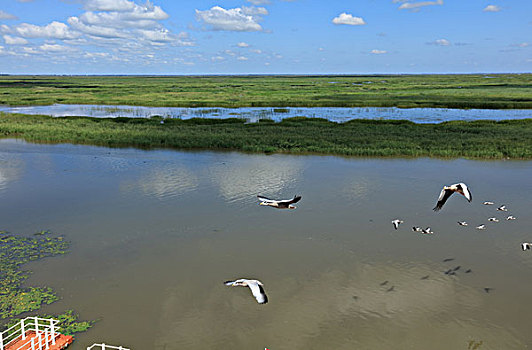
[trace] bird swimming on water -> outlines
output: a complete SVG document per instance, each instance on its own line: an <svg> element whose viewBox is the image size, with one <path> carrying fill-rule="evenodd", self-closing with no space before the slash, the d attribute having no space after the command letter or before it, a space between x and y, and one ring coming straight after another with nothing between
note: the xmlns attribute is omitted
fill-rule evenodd
<svg viewBox="0 0 532 350"><path fill-rule="evenodd" d="M283 200L276 200L270 199L260 195L257 196L260 201L261 201L260 205L266 206L270 206L279 209L294 209L297 207L292 204L299 202L297 201L301 200L301 196L295 196L291 199Z"/></svg>
<svg viewBox="0 0 532 350"><path fill-rule="evenodd" d="M264 304L268 302L268 299L264 291L262 282L258 280L252 279L246 279L238 279L234 281L227 281L223 283L227 286L245 286L249 287L253 295L259 304Z"/></svg>
<svg viewBox="0 0 532 350"><path fill-rule="evenodd" d="M450 186L444 186L440 193L436 206L432 209L435 211L439 211L451 195L456 192L462 195L470 202L472 201L472 195L468 187L465 183L458 183Z"/></svg>

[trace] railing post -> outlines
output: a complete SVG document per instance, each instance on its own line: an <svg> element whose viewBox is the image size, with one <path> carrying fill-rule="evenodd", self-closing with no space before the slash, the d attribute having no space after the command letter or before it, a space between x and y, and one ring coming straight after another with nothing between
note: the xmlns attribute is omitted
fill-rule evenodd
<svg viewBox="0 0 532 350"><path fill-rule="evenodd" d="M38 349L41 350L42 350L42 340L41 333L38 333L37 331L38 339Z"/></svg>
<svg viewBox="0 0 532 350"><path fill-rule="evenodd" d="M1 331L0 333L0 350L4 350L3 340L3 336Z"/></svg>
<svg viewBox="0 0 532 350"><path fill-rule="evenodd" d="M25 334L24 323L24 319L23 319L19 322L21 322L21 327L22 339L24 340L26 338Z"/></svg>
<svg viewBox="0 0 532 350"><path fill-rule="evenodd" d="M55 345L56 341L55 343L55 339L54 320L52 319L50 319L50 325L52 345Z"/></svg>
<svg viewBox="0 0 532 350"><path fill-rule="evenodd" d="M35 321L35 330L37 334L38 332L38 318L36 317L34 317Z"/></svg>
<svg viewBox="0 0 532 350"><path fill-rule="evenodd" d="M45 344L45 348L48 349L49 349L49 342L48 340L49 336L49 332L47 328L45 330L45 340L44 338Z"/></svg>
<svg viewBox="0 0 532 350"><path fill-rule="evenodd" d="M31 338L31 350L35 350L35 341L34 343L35 338Z"/></svg>

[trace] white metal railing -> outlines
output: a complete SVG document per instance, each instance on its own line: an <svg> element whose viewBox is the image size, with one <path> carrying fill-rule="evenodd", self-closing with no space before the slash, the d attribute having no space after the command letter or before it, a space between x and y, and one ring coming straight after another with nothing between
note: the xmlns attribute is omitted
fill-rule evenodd
<svg viewBox="0 0 532 350"><path fill-rule="evenodd" d="M130 350L130 349L119 346L118 347L109 345L103 343L101 344L94 344L89 347L87 347L87 350L91 350L95 347L97 347L102 350L110 349L125 350Z"/></svg>
<svg viewBox="0 0 532 350"><path fill-rule="evenodd" d="M49 349L50 345L55 345L56 337L60 335L58 331L60 327L56 326L59 321L51 318L47 319L35 317L27 317L11 327L0 333L0 350L5 350L10 344L14 344L20 341L24 341L14 350L26 349L39 350ZM31 331L35 332L35 336L28 336L27 331Z"/></svg>

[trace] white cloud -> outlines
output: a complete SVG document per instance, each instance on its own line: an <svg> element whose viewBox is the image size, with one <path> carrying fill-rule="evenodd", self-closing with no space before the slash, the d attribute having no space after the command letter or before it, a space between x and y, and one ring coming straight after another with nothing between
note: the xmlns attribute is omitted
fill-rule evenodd
<svg viewBox="0 0 532 350"><path fill-rule="evenodd" d="M248 43L243 42L239 42L238 44L237 42L237 46L240 48L246 48L250 46Z"/></svg>
<svg viewBox="0 0 532 350"><path fill-rule="evenodd" d="M225 60L225 58L221 56L213 56L212 58L211 56L211 61L221 61Z"/></svg>
<svg viewBox="0 0 532 350"><path fill-rule="evenodd" d="M270 4L270 1L268 0L246 0L249 2L253 4L254 5L265 5Z"/></svg>
<svg viewBox="0 0 532 350"><path fill-rule="evenodd" d="M485 12L498 12L502 9L501 8L495 5L488 5L482 10Z"/></svg>
<svg viewBox="0 0 532 350"><path fill-rule="evenodd" d="M405 2L399 6L399 10L407 9L408 10L418 11L421 8L427 6L439 5L443 5L443 0L431 1L413 2L415 3L394 0L395 4L397 2Z"/></svg>
<svg viewBox="0 0 532 350"><path fill-rule="evenodd" d="M530 45L531 44L527 42L523 42L519 44L514 45L521 48L529 47Z"/></svg>
<svg viewBox="0 0 532 350"><path fill-rule="evenodd" d="M202 21L211 27L212 30L231 31L242 31L244 32L259 31L263 30L260 24L258 23L261 19L260 15L264 15L268 14L267 10L263 8L246 7L229 9L227 10L219 6L214 6L209 10L201 11L196 9L196 17L198 21Z"/></svg>
<svg viewBox="0 0 532 350"><path fill-rule="evenodd" d="M247 61L248 59L248 58L244 56L241 56L237 57L237 60L242 61Z"/></svg>
<svg viewBox="0 0 532 350"><path fill-rule="evenodd" d="M69 49L65 46L56 44L44 44L40 46L39 45L39 49L43 50L41 51L52 52L62 52L67 50Z"/></svg>
<svg viewBox="0 0 532 350"><path fill-rule="evenodd" d="M87 0L84 6L85 9L91 11L131 11L137 5L131 1L125 0Z"/></svg>
<svg viewBox="0 0 532 350"><path fill-rule="evenodd" d="M338 25L342 24L349 25L363 25L367 23L361 18L359 17L354 17L350 14L345 13L341 13L338 17L335 17L331 22Z"/></svg>
<svg viewBox="0 0 532 350"><path fill-rule="evenodd" d="M258 49L251 49L250 51L257 54L262 54L262 50Z"/></svg>
<svg viewBox="0 0 532 350"><path fill-rule="evenodd" d="M1 10L0 11L0 20L4 20L17 19L17 17Z"/></svg>
<svg viewBox="0 0 532 350"><path fill-rule="evenodd" d="M11 45L23 45L28 44L28 41L26 39L19 37L13 37L9 35L3 35L4 40L6 44Z"/></svg>
<svg viewBox="0 0 532 350"><path fill-rule="evenodd" d="M374 49L370 52L373 54L386 54L387 52L386 50L382 50Z"/></svg>
<svg viewBox="0 0 532 350"><path fill-rule="evenodd" d="M25 23L18 25L13 27L13 31L23 37L28 38L39 38L62 39L73 39L79 36L80 34L73 31L65 24L60 22L55 21L45 26L39 26L31 24Z"/></svg>
<svg viewBox="0 0 532 350"><path fill-rule="evenodd" d="M438 39L432 42L427 43L427 44L432 45L445 46L449 46L451 44L449 40L445 39L441 38L443 39Z"/></svg>

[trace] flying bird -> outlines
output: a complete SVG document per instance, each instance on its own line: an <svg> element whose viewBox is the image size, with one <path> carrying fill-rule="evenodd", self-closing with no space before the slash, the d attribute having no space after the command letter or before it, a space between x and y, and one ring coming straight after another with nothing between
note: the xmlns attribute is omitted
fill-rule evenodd
<svg viewBox="0 0 532 350"><path fill-rule="evenodd" d="M413 228L412 226L412 231L417 232L422 232L422 228L420 227L414 226Z"/></svg>
<svg viewBox="0 0 532 350"><path fill-rule="evenodd" d="M511 215L507 217L506 220L516 220L516 217L515 217Z"/></svg>
<svg viewBox="0 0 532 350"><path fill-rule="evenodd" d="M457 223L461 226L468 226L468 223L464 221L458 221Z"/></svg>
<svg viewBox="0 0 532 350"><path fill-rule="evenodd" d="M404 222L404 221L397 219L396 219L392 221L392 223L395 229L397 230L400 224Z"/></svg>
<svg viewBox="0 0 532 350"><path fill-rule="evenodd" d="M522 250L524 251L528 250L532 250L532 243L525 242L523 243L522 244Z"/></svg>
<svg viewBox="0 0 532 350"><path fill-rule="evenodd" d="M496 209L499 211L504 211L506 212L507 210L506 205L502 205Z"/></svg>
<svg viewBox="0 0 532 350"><path fill-rule="evenodd" d="M268 299L264 291L262 282L258 280L250 279L238 279L234 281L227 281L223 283L227 286L245 286L249 287L253 295L259 304L264 304L268 302Z"/></svg>
<svg viewBox="0 0 532 350"><path fill-rule="evenodd" d="M435 211L439 211L451 195L456 192L462 194L470 203L472 200L472 195L468 188L466 184L462 183L458 183L450 186L444 186L441 192L436 205L433 209Z"/></svg>
<svg viewBox="0 0 532 350"><path fill-rule="evenodd" d="M488 221L495 222L499 222L499 219L498 219L494 217L490 217L489 219L488 217Z"/></svg>
<svg viewBox="0 0 532 350"><path fill-rule="evenodd" d="M478 226L477 225L476 229L481 230L487 229L485 228L487 227L483 224L482 224Z"/></svg>
<svg viewBox="0 0 532 350"><path fill-rule="evenodd" d="M486 201L482 203L485 205L492 205L495 203L490 201Z"/></svg>
<svg viewBox="0 0 532 350"><path fill-rule="evenodd" d="M425 228L427 229L422 229L421 233L424 234L434 234L434 232L430 230L432 229L429 227Z"/></svg>
<svg viewBox="0 0 532 350"><path fill-rule="evenodd" d="M259 195L257 196L260 201L261 201L260 205L269 206L274 207L280 209L293 209L297 208L293 204L298 202L301 198L301 196L295 196L291 199L283 200L276 200L270 199Z"/></svg>

